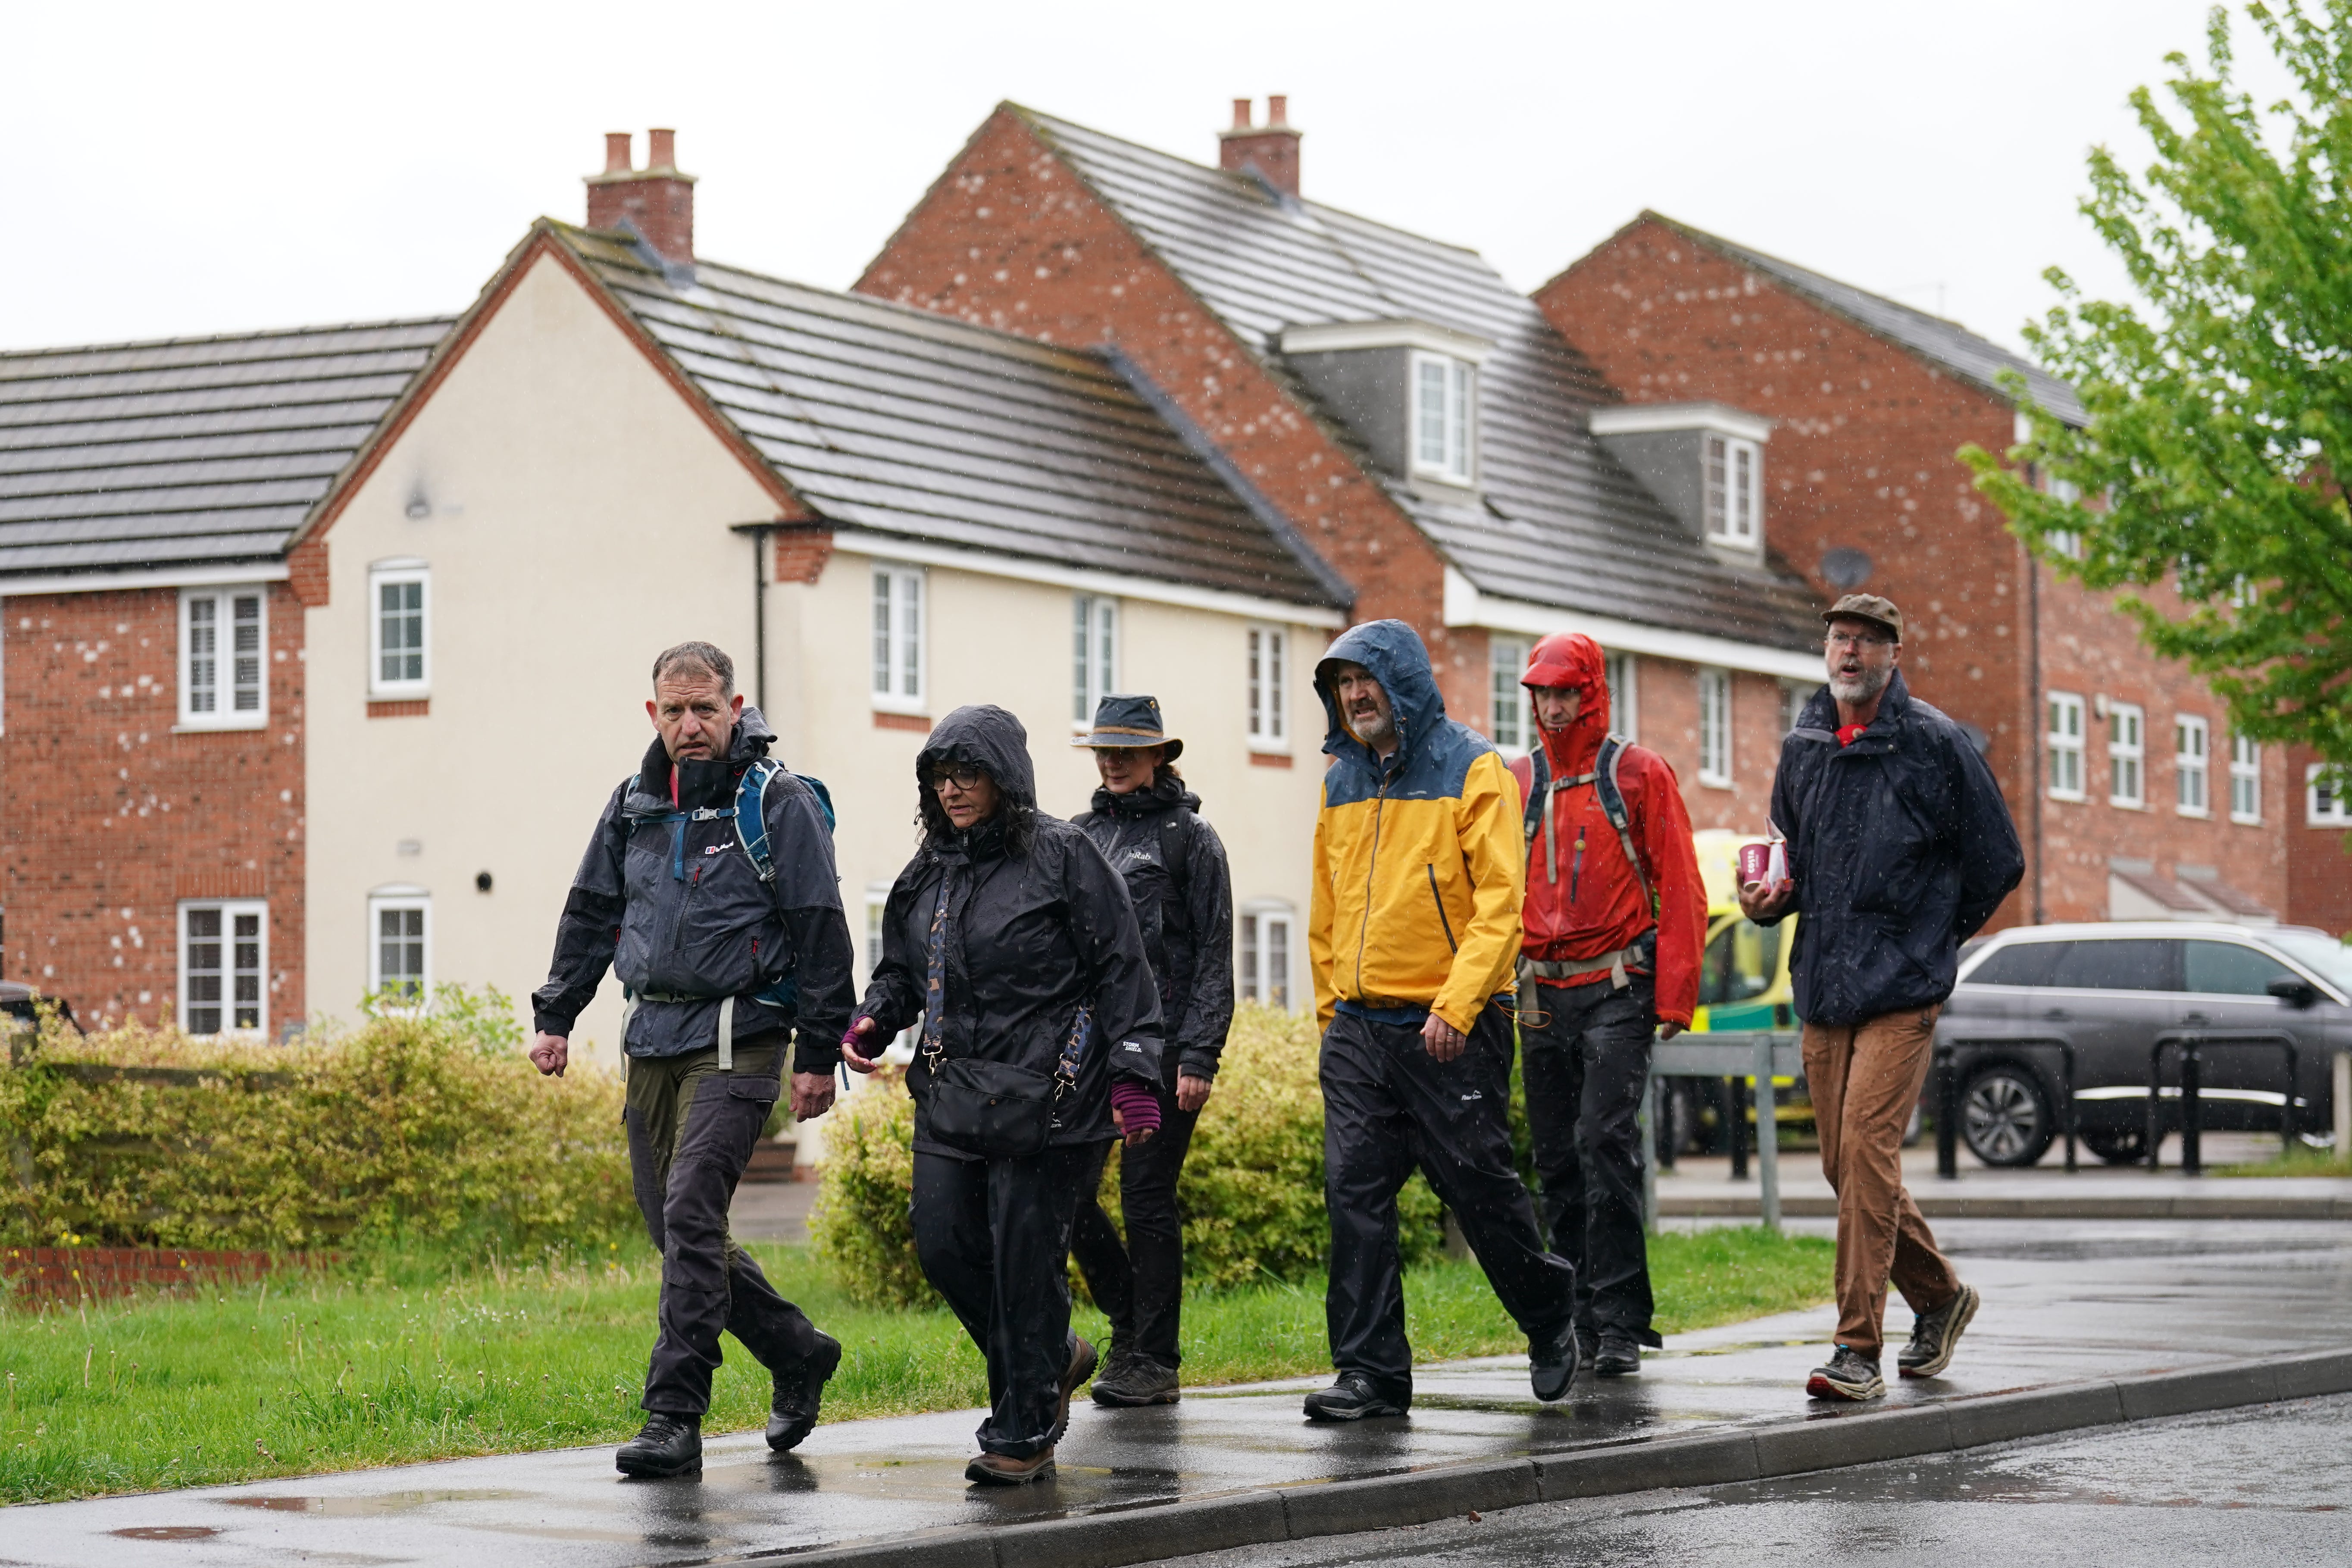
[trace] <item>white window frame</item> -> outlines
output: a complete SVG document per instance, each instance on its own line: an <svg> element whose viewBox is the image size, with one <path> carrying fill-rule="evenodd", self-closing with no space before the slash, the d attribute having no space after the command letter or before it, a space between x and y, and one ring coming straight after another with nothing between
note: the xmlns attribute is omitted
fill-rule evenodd
<svg viewBox="0 0 2352 1568"><path fill-rule="evenodd" d="M2315 828L2352 828L2352 776L2324 763L2308 763L2305 770L2305 826ZM2334 783L2324 790L2321 780L2335 774Z"/></svg>
<svg viewBox="0 0 2352 1568"><path fill-rule="evenodd" d="M1291 751L1288 679L1291 672L1288 628L1266 624L1252 624L1245 628L1246 736L1249 750L1255 752L1287 754Z"/></svg>
<svg viewBox="0 0 2352 1568"><path fill-rule="evenodd" d="M1604 652L1604 676L1611 705L1611 726L1613 731L1630 742L1638 741L1640 716L1638 659L1633 652Z"/></svg>
<svg viewBox="0 0 2352 1568"><path fill-rule="evenodd" d="M1510 756L1527 755L1536 747L1538 739L1531 699L1521 680L1528 670L1531 645L1527 639L1489 634L1490 736L1499 752Z"/></svg>
<svg viewBox="0 0 2352 1568"><path fill-rule="evenodd" d="M1759 550L1762 534L1763 479L1762 450L1759 443L1717 431L1706 431L1701 437L1704 530L1707 542L1749 551Z"/></svg>
<svg viewBox="0 0 2352 1568"><path fill-rule="evenodd" d="M182 589L176 660L179 728L190 730L263 729L268 722L269 659L268 591L265 584L250 584ZM239 599L255 600L256 657L253 707L241 710L236 707L241 683L236 679L236 607ZM211 664L213 707L209 711L196 706L194 639L200 607L208 608L215 642Z"/></svg>
<svg viewBox="0 0 2352 1568"><path fill-rule="evenodd" d="M1236 918L1236 997L1297 1012L1297 938L1298 927L1295 907L1280 900L1255 900L1244 904ZM1279 976L1272 975L1277 945L1270 940L1277 926L1281 931ZM1279 998L1270 994L1278 988Z"/></svg>
<svg viewBox="0 0 2352 1568"><path fill-rule="evenodd" d="M2175 714L2175 745L2176 811L2179 816L2204 818L2212 816L2210 784L2210 727L2209 721L2199 715Z"/></svg>
<svg viewBox="0 0 2352 1568"><path fill-rule="evenodd" d="M1784 736L1798 727L1804 708L1812 696L1814 688L1799 682L1784 680L1780 683L1780 730Z"/></svg>
<svg viewBox="0 0 2352 1568"><path fill-rule="evenodd" d="M2045 748L2047 754L2047 775L2044 785L2048 798L2064 801L2086 800L2086 702L2081 695L2052 689L2045 696Z"/></svg>
<svg viewBox="0 0 2352 1568"><path fill-rule="evenodd" d="M2261 744L2250 737L2233 731L2228 772L2231 790L2229 817L2233 824L2258 825L2262 822ZM2241 809L2241 797L2251 802L2251 808Z"/></svg>
<svg viewBox="0 0 2352 1568"><path fill-rule="evenodd" d="M368 595L369 617L369 693L372 698L394 700L424 698L430 694L432 668L432 594L429 565L421 560L404 559L371 564ZM383 587L413 585L419 589L418 620L420 624L419 674L415 679L388 678L383 674L385 615L381 603Z"/></svg>
<svg viewBox="0 0 2352 1568"><path fill-rule="evenodd" d="M411 1003L420 1007L430 999L433 981L433 920L430 894L418 888L384 889L369 896L367 915L369 996L380 997L387 982L383 964L382 915L386 912L421 912L422 970L417 978L418 989Z"/></svg>
<svg viewBox="0 0 2352 1568"><path fill-rule="evenodd" d="M2145 710L2137 704L2110 702L2107 714L2107 753L2110 771L2109 805L2121 808L2144 809L2147 805Z"/></svg>
<svg viewBox="0 0 2352 1568"><path fill-rule="evenodd" d="M1717 788L1732 788L1734 765L1733 748L1732 683L1729 670L1703 667L1696 673L1698 698L1698 780L1703 786Z"/></svg>
<svg viewBox="0 0 2352 1568"><path fill-rule="evenodd" d="M184 1032L196 1033L191 999L189 916L197 911L218 910L222 921L223 962L219 972L224 994L217 1005L223 1016L223 1026L208 1035L267 1038L269 1027L270 973L269 956L270 923L266 900L189 900L180 901L175 916L178 977L178 1019ZM236 920L244 915L258 916L258 967L257 973L257 1023L242 1028L235 1024L236 965L235 962Z"/></svg>
<svg viewBox="0 0 2352 1568"><path fill-rule="evenodd" d="M1443 354L1417 352L1411 356L1409 441L1412 473L1465 486L1475 483L1476 368L1467 362Z"/></svg>
<svg viewBox="0 0 2352 1568"><path fill-rule="evenodd" d="M878 711L920 714L928 712L927 626L929 603L928 572L923 567L877 561L873 565L869 600L867 661L871 706Z"/></svg>
<svg viewBox="0 0 2352 1568"><path fill-rule="evenodd" d="M1108 595L1076 594L1072 601L1072 719L1074 731L1089 731L1095 711L1103 698L1118 690L1120 645L1120 600Z"/></svg>

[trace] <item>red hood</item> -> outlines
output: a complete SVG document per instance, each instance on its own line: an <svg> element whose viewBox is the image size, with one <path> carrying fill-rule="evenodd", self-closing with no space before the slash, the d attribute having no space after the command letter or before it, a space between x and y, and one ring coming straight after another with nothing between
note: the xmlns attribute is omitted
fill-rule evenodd
<svg viewBox="0 0 2352 1568"><path fill-rule="evenodd" d="M1581 633L1560 633L1545 637L1533 647L1523 687L1574 687L1583 693L1579 718L1565 731L1541 730L1550 775L1560 778L1573 777L1590 770L1610 726L1611 716L1604 655L1596 641Z"/></svg>

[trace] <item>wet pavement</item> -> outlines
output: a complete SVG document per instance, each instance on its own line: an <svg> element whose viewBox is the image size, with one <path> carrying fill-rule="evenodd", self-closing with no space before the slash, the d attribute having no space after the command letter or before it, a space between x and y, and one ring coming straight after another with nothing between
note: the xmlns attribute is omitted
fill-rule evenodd
<svg viewBox="0 0 2352 1568"><path fill-rule="evenodd" d="M701 1481L622 1483L606 1447L502 1457L227 1488L8 1509L0 1530L0 1563L92 1565L301 1562L556 1564L574 1568L691 1562L1401 1471L1442 1463L1566 1449L1633 1436L1809 1418L1801 1382L1822 1354L1835 1316L1826 1308L1675 1337L1636 1380L1580 1383L1570 1402L1547 1408L1528 1395L1523 1359L1503 1358L1422 1368L1412 1417L1334 1429L1303 1422L1297 1399L1316 1381L1190 1393L1181 1405L1131 1412L1076 1411L1055 1481L1009 1493L971 1493L961 1477L978 1414L965 1412L824 1426L794 1457L771 1458L755 1432L711 1440ZM1954 1222L1937 1231L1987 1300L1948 1378L1894 1388L1889 1405L2171 1369L2352 1342L2352 1224ZM1907 1332L1907 1313L1890 1309L1890 1338Z"/></svg>
<svg viewBox="0 0 2352 1568"><path fill-rule="evenodd" d="M1476 1568L1612 1568L1625 1563L1688 1563L1934 1568L1975 1562L2129 1563L2140 1568L2207 1563L2340 1564L2352 1561L2352 1395L2337 1395L1773 1480L1518 1508L1483 1518L1239 1550L1186 1558L1184 1568L1320 1568L1400 1562Z"/></svg>

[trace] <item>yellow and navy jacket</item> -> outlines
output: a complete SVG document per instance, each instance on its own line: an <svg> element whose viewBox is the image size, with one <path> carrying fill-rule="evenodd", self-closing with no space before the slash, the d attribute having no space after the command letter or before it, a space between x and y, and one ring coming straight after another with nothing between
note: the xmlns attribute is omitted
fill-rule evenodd
<svg viewBox="0 0 2352 1568"><path fill-rule="evenodd" d="M1491 742L1472 729L1446 718L1425 647L1411 626L1384 619L1352 627L1333 643L1317 669L1316 685L1327 711L1328 763L1315 837L1308 946L1319 1018L1327 1026L1336 1010L1415 1026L1431 1011L1465 1033L1492 997L1514 990L1525 872L1519 788ZM1339 661L1362 665L1380 681L1396 715L1401 744L1384 762L1346 726L1330 676Z"/></svg>

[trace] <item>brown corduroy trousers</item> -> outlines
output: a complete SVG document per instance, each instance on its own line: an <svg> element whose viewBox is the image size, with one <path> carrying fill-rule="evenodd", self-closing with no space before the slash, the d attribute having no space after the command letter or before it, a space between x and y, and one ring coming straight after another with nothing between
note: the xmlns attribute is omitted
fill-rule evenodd
<svg viewBox="0 0 2352 1568"><path fill-rule="evenodd" d="M1876 1358L1881 1353L1883 1318L1889 1279L1916 1313L1936 1310L1955 1296L1960 1283L1903 1184L1902 1140L1930 1064L1937 1006L1889 1014L1850 1026L1804 1026L1802 1058L1819 1133L1823 1173L1839 1198L1835 1281L1840 1320L1835 1341Z"/></svg>

